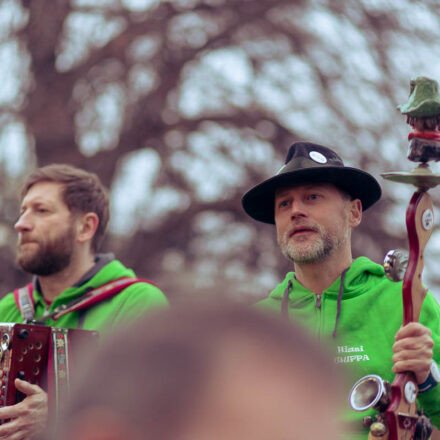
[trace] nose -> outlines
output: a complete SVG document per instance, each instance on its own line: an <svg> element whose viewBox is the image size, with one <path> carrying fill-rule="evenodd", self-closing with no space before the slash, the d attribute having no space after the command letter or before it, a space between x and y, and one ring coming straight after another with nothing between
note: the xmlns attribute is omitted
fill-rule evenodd
<svg viewBox="0 0 440 440"><path fill-rule="evenodd" d="M302 200L296 200L291 202L291 210L290 215L292 220L296 218L307 217L307 211L305 205L300 201Z"/></svg>
<svg viewBox="0 0 440 440"><path fill-rule="evenodd" d="M28 231L32 229L33 227L30 217L26 212L25 212L20 215L14 226L15 230L19 232Z"/></svg>

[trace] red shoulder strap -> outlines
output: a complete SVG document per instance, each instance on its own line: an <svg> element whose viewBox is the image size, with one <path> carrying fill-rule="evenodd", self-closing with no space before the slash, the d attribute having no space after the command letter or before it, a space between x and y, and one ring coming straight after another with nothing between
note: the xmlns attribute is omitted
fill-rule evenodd
<svg viewBox="0 0 440 440"><path fill-rule="evenodd" d="M127 277L123 277L105 284L86 293L68 304L58 307L51 313L47 316L43 316L42 319L47 319L50 317L55 320L68 313L90 307L95 304L113 296L117 294L126 288L133 284L141 282L156 285L155 283L146 279Z"/></svg>

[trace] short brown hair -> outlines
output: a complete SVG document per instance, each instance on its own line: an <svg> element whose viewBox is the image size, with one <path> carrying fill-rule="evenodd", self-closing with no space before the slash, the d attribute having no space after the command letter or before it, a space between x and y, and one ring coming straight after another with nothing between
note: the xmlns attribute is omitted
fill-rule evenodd
<svg viewBox="0 0 440 440"><path fill-rule="evenodd" d="M42 182L51 182L63 184L62 197L70 212L86 213L91 212L97 214L99 221L98 227L92 240L92 249L95 253L101 244L107 225L109 218L109 200L107 191L96 174L65 164L51 164L37 169L28 176L22 188L21 197L23 199L31 187L36 184Z"/></svg>

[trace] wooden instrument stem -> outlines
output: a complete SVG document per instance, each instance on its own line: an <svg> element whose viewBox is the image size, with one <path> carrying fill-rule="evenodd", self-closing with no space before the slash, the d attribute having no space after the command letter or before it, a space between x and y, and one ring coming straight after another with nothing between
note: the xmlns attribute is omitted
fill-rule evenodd
<svg viewBox="0 0 440 440"><path fill-rule="evenodd" d="M413 322L418 321L423 301L427 294L422 282L422 274L424 266L424 250L432 232L433 226L433 208L431 196L424 189L419 189L413 195L407 210L406 217L409 245L409 259L403 282L403 325ZM389 431L389 440L409 440L413 438L418 418L416 398L418 390L414 374L409 372L397 374L391 386L392 399L385 413Z"/></svg>
<svg viewBox="0 0 440 440"><path fill-rule="evenodd" d="M406 224L408 233L409 249L409 253L408 266L405 273L403 281L403 325L418 321L423 301L426 295L426 289L423 285L422 280L422 274L424 266L424 251L433 229L433 206L431 197L426 191L418 190L413 195L406 213Z"/></svg>

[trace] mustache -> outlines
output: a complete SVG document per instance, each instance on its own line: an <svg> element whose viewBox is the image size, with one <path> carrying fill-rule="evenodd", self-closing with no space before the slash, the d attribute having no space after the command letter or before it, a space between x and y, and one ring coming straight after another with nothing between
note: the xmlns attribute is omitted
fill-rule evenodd
<svg viewBox="0 0 440 440"><path fill-rule="evenodd" d="M34 243L39 242L36 239L27 237L23 237L19 236L17 241L18 245L21 245L29 243Z"/></svg>
<svg viewBox="0 0 440 440"><path fill-rule="evenodd" d="M315 232L320 232L321 228L319 224L314 223L310 222L300 221L299 222L295 222L290 225L286 231L284 235L287 239L288 238L296 231L302 229L307 229L311 230Z"/></svg>

